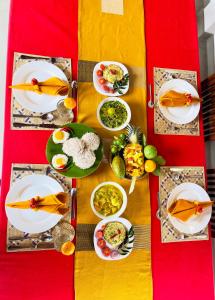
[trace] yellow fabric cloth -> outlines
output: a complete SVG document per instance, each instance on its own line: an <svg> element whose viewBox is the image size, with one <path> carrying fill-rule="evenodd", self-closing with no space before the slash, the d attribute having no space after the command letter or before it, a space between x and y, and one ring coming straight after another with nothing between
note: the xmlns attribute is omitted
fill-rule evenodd
<svg viewBox="0 0 215 300"><path fill-rule="evenodd" d="M206 208L212 205L214 203L210 201L205 202L193 201L191 201L183 199L179 199L172 203L173 204L169 207L168 211L171 215L185 222L186 221L194 215L201 214L204 208Z"/></svg>
<svg viewBox="0 0 215 300"><path fill-rule="evenodd" d="M184 93L180 93L173 90L170 90L160 97L160 101L161 105L168 107L172 107L189 106L189 105L201 102L201 99L197 97L194 97L189 94Z"/></svg>
<svg viewBox="0 0 215 300"><path fill-rule="evenodd" d="M79 60L98 62L104 60L117 61L127 65L131 76L129 92L121 97L131 106L132 118L131 122L135 125L140 126L145 133L147 132L146 112L145 51L144 20L143 0L124 0L124 15L117 15L102 13L101 8L101 0L90 1L86 0L79 0ZM137 300L151 300L153 296L152 283L150 238L145 249L133 251L125 260L108 262L100 259L94 251L77 251L75 262L75 291L77 300L108 300L112 299ZM98 170L91 176L77 180L78 193L77 198L78 208L77 217L78 224L97 224L100 220L94 214L90 206L90 195L95 186L104 181L114 181L120 183L128 192L131 181L117 179L114 175L109 164L102 163ZM113 138L113 133L101 127L96 116L96 110L99 102L106 97L96 92L92 82L80 82L78 92L78 121L93 127L102 138ZM141 180L137 181L134 192L128 198L128 205L123 217L127 218L133 224L145 224L150 229L151 222L150 199L148 180L147 176Z"/></svg>
<svg viewBox="0 0 215 300"><path fill-rule="evenodd" d="M68 84L64 81L56 77L52 77L42 82L38 82L38 84L34 85L30 83L25 83L19 84L12 86L10 86L10 88L23 90L30 91L40 94L44 94L56 96L57 95L62 95L60 96L66 95L68 94L69 88Z"/></svg>
<svg viewBox="0 0 215 300"><path fill-rule="evenodd" d="M45 211L49 213L60 214L64 215L69 210L68 205L69 195L66 193L60 192L62 193L47 195L49 196L41 197L37 196L31 199L24 201L15 202L6 204L8 207L22 209L32 209L36 211L40 210Z"/></svg>

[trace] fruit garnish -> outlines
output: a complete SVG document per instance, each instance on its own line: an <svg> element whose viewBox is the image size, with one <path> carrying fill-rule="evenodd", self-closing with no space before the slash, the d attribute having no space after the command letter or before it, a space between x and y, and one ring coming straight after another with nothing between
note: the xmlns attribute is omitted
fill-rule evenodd
<svg viewBox="0 0 215 300"><path fill-rule="evenodd" d="M68 241L64 243L63 243L61 247L61 253L68 256L73 254L75 250L75 246L73 242L69 241Z"/></svg>
<svg viewBox="0 0 215 300"><path fill-rule="evenodd" d="M98 78L99 77L103 76L103 71L101 70L97 70L96 75L97 73Z"/></svg>
<svg viewBox="0 0 215 300"><path fill-rule="evenodd" d="M36 78L32 78L31 83L33 85L38 85L38 80Z"/></svg>
<svg viewBox="0 0 215 300"><path fill-rule="evenodd" d="M145 163L145 171L148 173L154 172L155 171L157 166L155 162L152 160L146 160Z"/></svg>
<svg viewBox="0 0 215 300"><path fill-rule="evenodd" d="M100 68L103 72L104 71L106 67L103 63L102 65L101 63Z"/></svg>
<svg viewBox="0 0 215 300"><path fill-rule="evenodd" d="M125 176L126 169L125 166L124 160L119 156L115 156L112 161L112 168L115 175L119 178L124 178Z"/></svg>
<svg viewBox="0 0 215 300"><path fill-rule="evenodd" d="M76 107L76 103L75 99L71 98L72 97L68 97L64 99L64 106L68 109L74 109Z"/></svg>
<svg viewBox="0 0 215 300"><path fill-rule="evenodd" d="M144 156L148 159L152 159L156 157L157 155L157 149L152 145L148 145L144 147Z"/></svg>

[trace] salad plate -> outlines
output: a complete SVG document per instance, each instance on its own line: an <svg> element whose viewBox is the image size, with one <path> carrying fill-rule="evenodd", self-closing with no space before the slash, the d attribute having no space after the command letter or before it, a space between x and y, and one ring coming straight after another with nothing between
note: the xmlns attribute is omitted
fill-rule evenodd
<svg viewBox="0 0 215 300"><path fill-rule="evenodd" d="M172 79L172 80L165 82L162 86L158 94L158 104L159 108L166 119L176 124L186 124L191 122L198 116L200 109L200 103L198 103L192 104L188 106L178 107L166 107L161 105L159 100L162 95L171 90L173 90L180 93L187 93L194 97L199 97L198 93L194 87L191 84L184 80L180 79Z"/></svg>
<svg viewBox="0 0 215 300"><path fill-rule="evenodd" d="M32 198L36 196L44 197L51 194L55 194L64 191L61 185L54 179L48 176L42 175L30 175L26 176L21 179L17 180L12 186L9 191L6 198L6 204L18 201L24 201ZM29 233L39 233L48 230L53 227L59 222L63 215L53 214L41 210L35 211L31 209L25 209L11 208L5 205L6 214L10 223L16 228L21 231Z"/></svg>
<svg viewBox="0 0 215 300"><path fill-rule="evenodd" d="M106 219L99 222L96 227L94 232L94 236L93 238L95 251L99 258L110 261L123 259L129 256L133 250L134 244L134 233L132 225L127 219L121 218L114 218L106 220Z"/></svg>
<svg viewBox="0 0 215 300"><path fill-rule="evenodd" d="M210 220L212 212L212 207L210 206L203 210L204 211L200 214L192 216L189 220L185 221L185 222L173 216L172 217L170 213L168 213L168 217L173 226L180 232L182 233L189 234L194 234L199 232L205 228L208 224ZM171 204L178 199L186 199L191 201L196 200L194 201L205 202L210 201L210 198L205 190L200 186L196 184L192 183L182 183L174 188L171 192L167 202L167 211Z"/></svg>
<svg viewBox="0 0 215 300"><path fill-rule="evenodd" d="M113 61L103 61L101 62L96 64L93 71L93 80L94 86L97 92L103 95L110 96L119 96L127 93L129 88L129 76L128 69L121 63Z"/></svg>
<svg viewBox="0 0 215 300"><path fill-rule="evenodd" d="M62 70L53 64L47 62L41 61L34 61L25 64L21 66L14 72L13 77L12 85L16 85L22 83L26 83L31 82L32 78L37 78L38 81L44 81L52 77L56 77L68 83L68 79ZM62 96L58 95L54 96L43 94L39 94L29 91L13 89L13 94L18 103L23 107L31 111L41 113L47 113L56 109L57 107L57 103L62 99L66 98L66 96Z"/></svg>

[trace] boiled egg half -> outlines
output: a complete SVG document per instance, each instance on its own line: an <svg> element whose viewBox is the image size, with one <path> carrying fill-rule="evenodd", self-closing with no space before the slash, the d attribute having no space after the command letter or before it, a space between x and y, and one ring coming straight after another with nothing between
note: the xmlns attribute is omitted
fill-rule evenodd
<svg viewBox="0 0 215 300"><path fill-rule="evenodd" d="M53 141L55 144L64 143L68 138L69 140L70 134L67 130L63 128L61 128L54 130L54 131L52 135Z"/></svg>
<svg viewBox="0 0 215 300"><path fill-rule="evenodd" d="M66 155L62 154L56 154L58 155L54 155L52 159L52 164L55 169L61 170L65 168L67 166L68 162L68 157Z"/></svg>

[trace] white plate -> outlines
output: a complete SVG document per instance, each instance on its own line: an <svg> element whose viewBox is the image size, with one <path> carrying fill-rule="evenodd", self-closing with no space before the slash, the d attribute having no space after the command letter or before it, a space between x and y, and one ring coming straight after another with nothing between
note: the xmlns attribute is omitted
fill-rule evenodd
<svg viewBox="0 0 215 300"><path fill-rule="evenodd" d="M94 232L94 236L93 238L95 251L99 258L110 261L119 260L123 259L129 256L133 249L133 244L135 243L131 243L131 248L132 248L128 254L124 255L120 255L117 257L116 258L106 257L103 255L101 250L97 245L97 240L98 240L95 235L98 230L101 230L102 226L110 222L115 222L113 221L121 222L126 228L128 232L132 226L132 225L127 219L123 218L112 218L107 220L105 219L99 222L96 227ZM107 246L111 249L113 250L113 247L106 242Z"/></svg>
<svg viewBox="0 0 215 300"><path fill-rule="evenodd" d="M101 78L97 76L96 72L100 69L100 65L102 64L106 66L113 64L117 65L118 66L123 70L124 74L128 74L128 69L122 64L118 62L112 61L103 61L98 63L97 63L94 68L93 73L93 80L94 86L98 93L103 94L101 95L112 96L121 96L122 94L117 93L119 92L111 93L107 92L103 90L102 86L99 84L98 79ZM128 84L125 89L122 89L122 93L125 94L126 94L129 88L129 82L128 80ZM106 84L110 87L111 87L114 85L110 83Z"/></svg>
<svg viewBox="0 0 215 300"><path fill-rule="evenodd" d="M110 131L119 131L125 128L129 123L131 119L131 111L129 106L126 101L125 101L118 97L108 97L100 102L97 108L97 118L100 124L106 129ZM126 109L127 113L127 120L120 126L115 128L111 128L104 125L100 117L100 111L101 107L106 103L110 101L117 101L124 105Z"/></svg>
<svg viewBox="0 0 215 300"><path fill-rule="evenodd" d="M31 175L23 177L22 179L16 181L12 186L6 197L6 203L8 203L27 200L32 198L35 196L39 196L43 197L50 194L54 194L64 191L61 185L57 181L52 178L48 176L42 175ZM43 211L34 211L31 209L23 209L12 208L5 206L7 216L11 224L19 230L24 232L31 233L39 233L48 230L57 224L62 217L61 215L53 214Z"/></svg>
<svg viewBox="0 0 215 300"><path fill-rule="evenodd" d="M179 231L186 234L194 234L201 231L202 230L207 226L210 220L212 211L212 207L206 207L201 214L194 216L192 216L188 221L184 222L168 214L169 219L173 226ZM179 199L196 200L202 202L210 201L210 199L208 195L204 189L200 186L196 184L192 183L183 183L174 188L169 197L167 204L167 210L175 200Z"/></svg>
<svg viewBox="0 0 215 300"><path fill-rule="evenodd" d="M200 103L189 105L191 106L177 107L166 107L161 105L159 100L158 104L161 111L165 118L174 123L179 124L186 124L191 122L198 116L200 108ZM158 101L162 95L168 91L173 90L177 92L184 93L190 93L192 96L199 97L198 93L196 90L191 84L184 80L180 79L173 79L163 84L158 94Z"/></svg>
<svg viewBox="0 0 215 300"><path fill-rule="evenodd" d="M30 83L33 77L40 81L44 81L52 77L57 77L67 82L68 83L67 78L63 71L56 66L50 63L41 61L30 62L25 64L21 66L14 72L12 85L23 83ZM57 106L58 101L65 98L67 96L54 96L42 94L41 95L30 91L26 91L22 90L12 89L14 96L21 106L31 111L36 112L46 113L55 110Z"/></svg>
<svg viewBox="0 0 215 300"><path fill-rule="evenodd" d="M104 182L100 184L93 190L90 201L91 207L93 211L99 218L109 220L107 219L111 219L114 217L118 217L123 214L127 206L127 195L123 187L117 183L115 182ZM123 202L121 207L120 210L113 215L109 216L105 216L96 211L95 207L94 206L94 198L95 192L101 187L106 185L112 185L119 189L121 191L123 198Z"/></svg>

